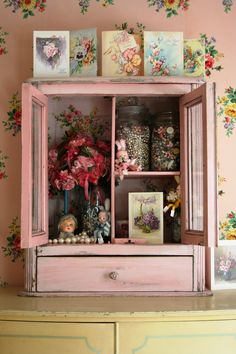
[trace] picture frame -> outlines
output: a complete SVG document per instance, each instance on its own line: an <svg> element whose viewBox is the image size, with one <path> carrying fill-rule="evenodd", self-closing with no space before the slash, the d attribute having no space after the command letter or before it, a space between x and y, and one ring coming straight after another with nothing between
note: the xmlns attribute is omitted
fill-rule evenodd
<svg viewBox="0 0 236 354"><path fill-rule="evenodd" d="M144 76L179 76L183 75L183 32L162 32L144 31Z"/></svg>
<svg viewBox="0 0 236 354"><path fill-rule="evenodd" d="M128 192L129 218L129 237L137 239L144 239L150 244L163 244L163 192Z"/></svg>
<svg viewBox="0 0 236 354"><path fill-rule="evenodd" d="M69 62L69 31L33 31L33 75L35 78L52 77L56 78L57 77L70 77Z"/></svg>
<svg viewBox="0 0 236 354"><path fill-rule="evenodd" d="M216 248L211 250L211 289L214 290L232 289L236 289L236 246L226 245L228 246L219 246Z"/></svg>
<svg viewBox="0 0 236 354"><path fill-rule="evenodd" d="M200 39L184 39L184 74L185 76L194 77L203 77L204 79L205 73L205 43Z"/></svg>
<svg viewBox="0 0 236 354"><path fill-rule="evenodd" d="M142 39L139 34L131 34L124 30L122 31L106 31L102 32L102 75L110 77L117 76L143 76L143 60Z"/></svg>
<svg viewBox="0 0 236 354"><path fill-rule="evenodd" d="M81 76L88 77L97 76L97 33L96 28L89 28L91 29L86 29L74 31L70 31L70 75L77 77Z"/></svg>

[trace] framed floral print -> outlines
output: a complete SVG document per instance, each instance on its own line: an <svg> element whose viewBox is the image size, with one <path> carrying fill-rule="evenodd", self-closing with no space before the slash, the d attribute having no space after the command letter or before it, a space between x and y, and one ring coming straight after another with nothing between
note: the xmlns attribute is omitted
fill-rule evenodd
<svg viewBox="0 0 236 354"><path fill-rule="evenodd" d="M96 29L87 29L75 31L70 31L70 76L97 76L97 36Z"/></svg>
<svg viewBox="0 0 236 354"><path fill-rule="evenodd" d="M154 244L163 244L163 192L132 192L128 194L129 214L129 238L136 238L145 239L147 243Z"/></svg>
<svg viewBox="0 0 236 354"><path fill-rule="evenodd" d="M211 250L211 266L212 264L211 275L212 279L211 282L211 286L212 290L223 289L236 289L236 245L232 246L220 246L216 248Z"/></svg>
<svg viewBox="0 0 236 354"><path fill-rule="evenodd" d="M45 77L68 77L70 73L69 70L69 31L34 31L33 36L33 47L34 53L33 60L34 58L33 69L33 75L40 78Z"/></svg>
<svg viewBox="0 0 236 354"><path fill-rule="evenodd" d="M131 34L124 30L125 31L106 31L102 33L102 76L139 76L143 74L143 62L142 41L141 36L137 34Z"/></svg>
<svg viewBox="0 0 236 354"><path fill-rule="evenodd" d="M144 31L144 76L178 76L183 75L183 32L160 32Z"/></svg>
<svg viewBox="0 0 236 354"><path fill-rule="evenodd" d="M185 76L196 77L204 77L205 75L205 46L202 40L200 39L185 39L184 42L184 74Z"/></svg>

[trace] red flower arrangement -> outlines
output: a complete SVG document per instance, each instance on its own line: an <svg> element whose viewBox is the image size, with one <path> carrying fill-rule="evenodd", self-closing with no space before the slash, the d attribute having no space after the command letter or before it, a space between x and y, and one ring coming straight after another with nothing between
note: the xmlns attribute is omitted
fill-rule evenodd
<svg viewBox="0 0 236 354"><path fill-rule="evenodd" d="M85 199L89 200L89 184L98 185L99 179L104 177L109 178L110 176L110 146L107 142L100 140L95 140L92 136L79 133L71 132L67 131L62 143L49 151L49 175L50 191L52 192L56 190L71 190L77 186L77 185L83 187L85 192Z"/></svg>

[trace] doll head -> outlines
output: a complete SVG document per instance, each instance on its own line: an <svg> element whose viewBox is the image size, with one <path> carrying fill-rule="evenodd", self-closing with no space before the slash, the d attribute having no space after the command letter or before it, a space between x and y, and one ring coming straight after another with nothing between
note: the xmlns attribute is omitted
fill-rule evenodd
<svg viewBox="0 0 236 354"><path fill-rule="evenodd" d="M99 212L98 217L98 221L100 224L104 224L108 219L108 215L106 211L104 210L103 210Z"/></svg>
<svg viewBox="0 0 236 354"><path fill-rule="evenodd" d="M58 228L60 232L64 232L73 233L77 226L77 221L73 214L69 214L62 217L61 218L58 224Z"/></svg>

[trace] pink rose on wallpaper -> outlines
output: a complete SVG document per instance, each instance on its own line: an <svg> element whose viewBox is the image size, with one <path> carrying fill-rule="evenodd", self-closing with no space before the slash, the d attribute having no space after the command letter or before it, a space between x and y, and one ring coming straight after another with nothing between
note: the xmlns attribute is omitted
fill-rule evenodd
<svg viewBox="0 0 236 354"><path fill-rule="evenodd" d="M224 57L223 53L219 52L216 47L216 40L213 36L209 37L205 34L200 33L200 37L202 41L205 45L205 73L207 77L211 77L210 76L213 70L220 71L223 69L222 65L217 63Z"/></svg>
<svg viewBox="0 0 236 354"><path fill-rule="evenodd" d="M211 54L206 54L205 57L205 67L209 69L211 69L213 66L215 62L214 58L211 56L209 55Z"/></svg>

